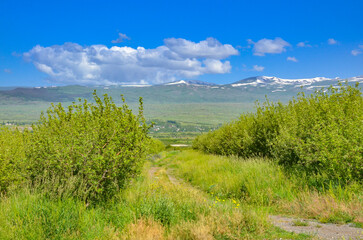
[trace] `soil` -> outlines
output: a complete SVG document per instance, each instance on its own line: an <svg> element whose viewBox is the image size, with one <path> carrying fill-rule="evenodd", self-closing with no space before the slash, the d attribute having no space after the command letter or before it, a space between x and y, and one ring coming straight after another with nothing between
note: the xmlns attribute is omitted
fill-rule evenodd
<svg viewBox="0 0 363 240"><path fill-rule="evenodd" d="M169 168L166 173L168 177L170 182L175 185L179 185L180 183L180 181L171 174L171 170ZM157 167L151 167L149 171L149 176L153 178L158 178L155 175L155 173L161 168Z"/></svg>
<svg viewBox="0 0 363 240"><path fill-rule="evenodd" d="M363 239L363 229L359 228L356 228L346 224L345 225L331 224L326 224L311 220L292 218L288 217L276 216L269 216L272 223L276 226L287 231L291 232L308 234L314 236L318 239ZM303 222L305 226L296 226L298 222Z"/></svg>

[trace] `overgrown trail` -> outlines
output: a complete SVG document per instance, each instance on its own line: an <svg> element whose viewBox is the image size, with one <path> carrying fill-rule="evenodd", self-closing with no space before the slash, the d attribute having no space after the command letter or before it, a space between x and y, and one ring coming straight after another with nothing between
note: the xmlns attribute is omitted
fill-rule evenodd
<svg viewBox="0 0 363 240"><path fill-rule="evenodd" d="M270 223L279 228L291 233L300 234L306 234L308 239L310 235L314 239L363 239L363 229L354 227L352 225L346 224L341 225L328 223L328 224L302 218L297 218L275 215L266 216L269 214L265 211L266 217ZM174 174L181 176L178 161L176 160L181 153L177 154L172 154L169 156L156 162L157 166L152 166L149 171L149 175L151 178L158 179L160 173L165 174L169 180L174 185L187 185L189 189L193 189L200 192L205 196L214 198L213 192L207 191L201 191L199 185L194 186L193 181L187 183L182 180L175 177ZM199 166L193 166L193 168L189 170L189 176L194 174L190 171L197 171ZM238 202L242 205L247 205L242 207L252 207L248 203L241 201ZM291 237L287 239L301 239L301 235L294 235L297 237ZM224 202L228 199L225 199L217 203L222 205L230 201ZM231 199L234 203L235 200ZM207 175L203 176L207 178ZM259 206L253 206L256 208Z"/></svg>
<svg viewBox="0 0 363 240"><path fill-rule="evenodd" d="M169 167L169 169L167 169L165 173L167 176L170 182L175 185L179 185L180 184L180 180L175 177L172 173L172 171ZM160 167L152 166L149 170L149 177L154 178L158 178L156 174L160 169L161 171L161 168Z"/></svg>

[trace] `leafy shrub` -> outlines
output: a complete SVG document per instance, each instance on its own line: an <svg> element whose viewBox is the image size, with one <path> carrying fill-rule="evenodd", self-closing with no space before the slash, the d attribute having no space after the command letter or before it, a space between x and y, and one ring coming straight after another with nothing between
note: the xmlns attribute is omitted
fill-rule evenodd
<svg viewBox="0 0 363 240"><path fill-rule="evenodd" d="M24 173L23 169L24 149L24 141L22 133L17 129L10 129L6 127L0 127L0 193L6 191L10 185L22 181Z"/></svg>
<svg viewBox="0 0 363 240"><path fill-rule="evenodd" d="M165 146L164 143L159 140L154 138L150 138L147 145L148 145L148 151L147 149L148 154L157 154L165 150Z"/></svg>
<svg viewBox="0 0 363 240"><path fill-rule="evenodd" d="M140 98L139 116L135 116L125 103L121 107L117 107L111 98L106 95L101 100L94 91L94 104L79 99L79 103L70 105L67 112L61 104L55 105L48 109L46 116L42 113L39 123L33 126L33 132L28 134L29 143L25 152L28 163L29 177L33 183L43 187L45 191L56 195L70 194L87 201L106 199L113 196L118 190L123 188L139 171L146 153L146 143L148 127L144 121L142 103Z"/></svg>
<svg viewBox="0 0 363 240"><path fill-rule="evenodd" d="M331 87L317 91L309 96L301 93L286 105L266 101L261 105L257 105L256 114L243 114L238 121L223 126L219 129L196 138L193 144L194 148L205 152L226 155L236 155L247 157L258 155L272 157L280 164L302 170L314 178L316 183L328 183L332 181L344 184L353 181L363 182L363 97L358 85L352 86L340 84L338 88Z"/></svg>

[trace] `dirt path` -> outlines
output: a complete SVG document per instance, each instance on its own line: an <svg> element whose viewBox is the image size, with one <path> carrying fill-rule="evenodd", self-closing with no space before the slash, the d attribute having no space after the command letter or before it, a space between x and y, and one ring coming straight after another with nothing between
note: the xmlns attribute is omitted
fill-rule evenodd
<svg viewBox="0 0 363 240"><path fill-rule="evenodd" d="M302 233L311 235L315 236L319 239L363 239L363 229L352 227L348 225L326 224L320 223L316 221L278 216L269 216L272 223L276 226L287 231L298 233ZM305 226L297 226L299 225L307 225Z"/></svg>
<svg viewBox="0 0 363 240"><path fill-rule="evenodd" d="M166 174L168 177L170 182L175 185L179 185L180 183L180 181L176 178L175 178L173 174L172 174L170 169L167 169ZM154 166L149 169L149 176L152 178L159 178L156 176L156 172L160 170L162 168L158 167L156 167Z"/></svg>
<svg viewBox="0 0 363 240"><path fill-rule="evenodd" d="M154 167L154 166L150 168L149 171L149 177L154 178L156 177L155 174L160 168L158 167Z"/></svg>
<svg viewBox="0 0 363 240"><path fill-rule="evenodd" d="M167 175L171 183L175 184L173 185L178 185L180 184L180 180L179 180L176 178L175 178L173 174L172 174L170 169L167 169Z"/></svg>
<svg viewBox="0 0 363 240"><path fill-rule="evenodd" d="M320 223L316 221L310 220L278 216L268 216L272 224L286 231L293 232L298 234L302 233L310 235L319 239L331 239L335 240L350 239L354 240L357 239L363 240L363 229L353 227L348 225L326 224ZM175 185L179 185L181 181L174 177L170 168L166 168L166 174L168 177L170 182ZM158 178L157 173L162 168L153 166L149 171L149 176L152 178ZM300 226L304 224L306 226Z"/></svg>

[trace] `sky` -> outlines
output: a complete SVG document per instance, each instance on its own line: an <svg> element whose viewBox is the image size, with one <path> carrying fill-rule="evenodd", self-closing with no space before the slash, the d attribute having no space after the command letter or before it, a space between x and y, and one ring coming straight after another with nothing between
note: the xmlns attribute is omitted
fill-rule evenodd
<svg viewBox="0 0 363 240"><path fill-rule="evenodd" d="M80 1L74 0L32 1L0 0L0 86L35 86L68 85L156 84L184 79L192 79L222 84L234 82L252 76L274 76L286 78L337 77L345 78L363 75L363 0L329 1L322 0L286 1L213 1L184 0L180 1L108 1Z"/></svg>

